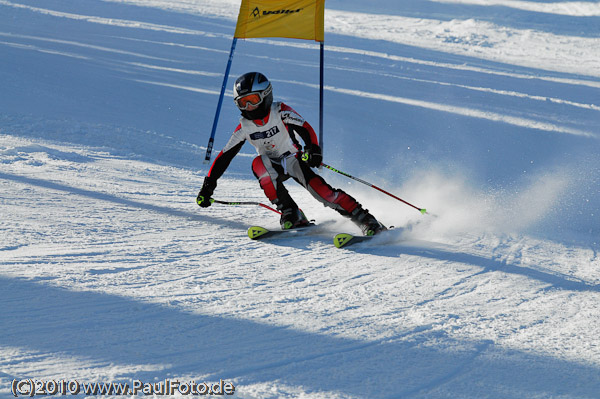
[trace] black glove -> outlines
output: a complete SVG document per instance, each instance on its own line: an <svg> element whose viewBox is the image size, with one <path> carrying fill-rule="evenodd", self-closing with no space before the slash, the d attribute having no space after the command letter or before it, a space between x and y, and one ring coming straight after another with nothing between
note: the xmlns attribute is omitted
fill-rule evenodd
<svg viewBox="0 0 600 399"><path fill-rule="evenodd" d="M211 197L217 184L215 179L207 175L204 180L203 185L197 197L197 204L201 207L206 208L211 206L214 201Z"/></svg>
<svg viewBox="0 0 600 399"><path fill-rule="evenodd" d="M302 160L308 163L309 167L317 167L321 165L323 157L322 156L322 152L320 146L316 144L312 143L304 147L304 153L302 156Z"/></svg>

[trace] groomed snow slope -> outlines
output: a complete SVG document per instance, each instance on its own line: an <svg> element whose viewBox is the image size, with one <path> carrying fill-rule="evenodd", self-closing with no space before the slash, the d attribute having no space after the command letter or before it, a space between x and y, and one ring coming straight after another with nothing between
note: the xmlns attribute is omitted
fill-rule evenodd
<svg viewBox="0 0 600 399"><path fill-rule="evenodd" d="M378 2L369 11L358 1L328 0L326 41L325 162L378 185L430 211L431 216L420 213L365 186L328 171L320 172L329 182L350 192L386 224L403 227L352 249L338 250L331 245L331 232L357 229L292 183L287 185L307 214L325 226L323 235L253 242L245 236L248 224L278 225L277 214L253 206L198 208L194 201L208 167L202 163L234 27L238 4L232 1L0 0L0 232L0 397L9 397L13 379L74 379L81 381L233 381L238 398L597 398L600 391L600 263L598 259L600 82L598 2L466 1ZM276 95L318 126L318 52L315 44L296 41L255 40L238 43L231 76L259 69L273 80ZM215 198L267 202L249 168L253 153L247 145L218 184ZM228 90L219 126L216 149L224 145L238 118Z"/></svg>

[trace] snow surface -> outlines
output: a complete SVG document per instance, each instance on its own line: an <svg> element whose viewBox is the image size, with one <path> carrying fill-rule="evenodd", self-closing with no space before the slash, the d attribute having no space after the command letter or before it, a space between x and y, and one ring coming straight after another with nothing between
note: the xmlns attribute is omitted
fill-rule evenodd
<svg viewBox="0 0 600 399"><path fill-rule="evenodd" d="M199 209L194 200L209 166L202 164L240 3L232 0L0 0L0 231L0 397L9 398L12 379L75 379L85 382L186 380L234 382L238 398L600 398L600 267L598 237L600 230L600 2L477 0L395 1L327 0L326 16L324 162L375 184L431 212L426 216L376 191L328 170L320 172L330 184L347 190L384 222L400 228L347 250L334 249L331 238L334 231L358 232L356 228L291 182L286 185L309 216L325 226L321 235L252 242L245 235L249 224L278 225L277 214L256 206L222 206ZM238 119L229 89L234 77L251 70L261 70L274 81L275 93L318 127L318 46L310 42L264 39L238 42L214 149L222 148ZM214 198L267 202L250 170L253 150L247 145L220 181Z"/></svg>

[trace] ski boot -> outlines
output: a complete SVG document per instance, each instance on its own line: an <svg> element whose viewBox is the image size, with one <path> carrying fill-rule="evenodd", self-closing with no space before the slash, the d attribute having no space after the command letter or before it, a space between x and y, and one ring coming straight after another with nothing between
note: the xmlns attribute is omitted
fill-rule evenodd
<svg viewBox="0 0 600 399"><path fill-rule="evenodd" d="M366 210L359 207L353 213L352 211L351 219L362 231L363 235L368 236L372 236L377 234L388 229L382 224L371 214Z"/></svg>
<svg viewBox="0 0 600 399"><path fill-rule="evenodd" d="M300 209L296 207L297 208L289 208L283 209L281 214L280 223L282 230L294 229L308 226L310 223L304 214Z"/></svg>

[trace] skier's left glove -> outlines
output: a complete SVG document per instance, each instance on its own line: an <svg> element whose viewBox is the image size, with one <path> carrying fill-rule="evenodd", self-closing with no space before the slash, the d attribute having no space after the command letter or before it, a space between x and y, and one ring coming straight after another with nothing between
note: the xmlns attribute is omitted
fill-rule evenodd
<svg viewBox="0 0 600 399"><path fill-rule="evenodd" d="M322 152L320 146L316 144L312 143L304 147L304 153L302 156L302 160L308 163L309 167L317 167L321 165L323 157L322 156Z"/></svg>
<svg viewBox="0 0 600 399"><path fill-rule="evenodd" d="M214 201L211 197L217 184L215 179L207 175L204 180L203 185L197 197L197 204L201 207L205 208L211 206Z"/></svg>

